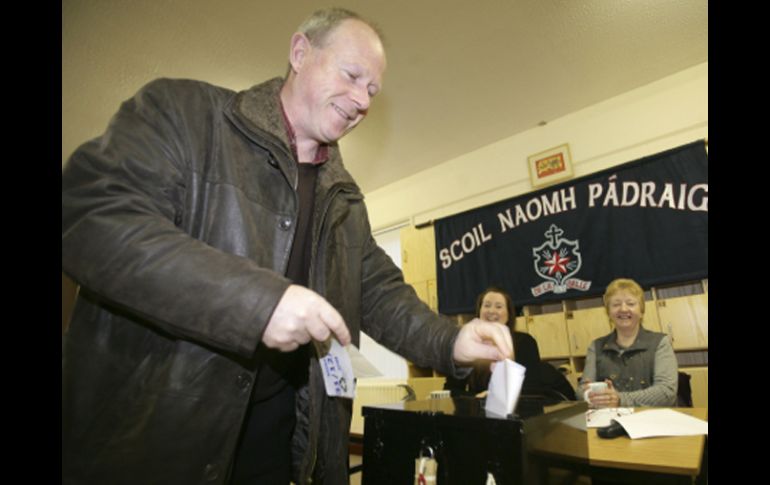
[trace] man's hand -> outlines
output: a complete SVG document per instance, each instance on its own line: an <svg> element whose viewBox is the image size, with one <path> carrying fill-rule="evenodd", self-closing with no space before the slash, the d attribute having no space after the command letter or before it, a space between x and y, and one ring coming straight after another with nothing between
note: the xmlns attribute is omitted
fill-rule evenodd
<svg viewBox="0 0 770 485"><path fill-rule="evenodd" d="M484 321L476 318L462 326L454 345L453 358L459 364L467 364L477 360L487 360L498 361L508 358L513 360L513 345L510 330L505 324Z"/></svg>
<svg viewBox="0 0 770 485"><path fill-rule="evenodd" d="M331 334L335 335L340 344L347 345L351 339L349 331L341 315L322 297L316 293L304 287L296 285L290 285L285 292L274 311L262 336L262 341L268 348L275 348L285 352L292 351L313 339L322 342L329 338Z"/></svg>

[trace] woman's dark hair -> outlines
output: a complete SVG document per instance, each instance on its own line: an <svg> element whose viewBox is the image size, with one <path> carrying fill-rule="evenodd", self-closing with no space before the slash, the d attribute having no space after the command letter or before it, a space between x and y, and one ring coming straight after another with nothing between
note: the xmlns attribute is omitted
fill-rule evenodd
<svg viewBox="0 0 770 485"><path fill-rule="evenodd" d="M482 304L484 297L489 293L496 293L501 294L505 298L508 315L508 320L505 324L513 331L515 328L516 316L515 309L510 296L506 291L494 286L491 286L486 289L478 296L476 304L476 317L479 317Z"/></svg>

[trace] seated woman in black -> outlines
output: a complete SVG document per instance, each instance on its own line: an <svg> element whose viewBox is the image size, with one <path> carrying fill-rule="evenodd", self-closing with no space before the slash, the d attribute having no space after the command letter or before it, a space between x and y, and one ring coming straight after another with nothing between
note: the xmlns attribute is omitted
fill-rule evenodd
<svg viewBox="0 0 770 485"><path fill-rule="evenodd" d="M507 325L511 332L514 350L514 360L527 368L523 388L538 387L540 358L538 346L534 338L526 333L515 331L515 317L514 308L509 295L501 289L490 287L478 296L476 307L476 315L483 320L502 323ZM477 396L487 390L491 374L490 361L478 361L470 375L464 379L455 379L448 376L444 386L444 390L450 390L452 396L470 395Z"/></svg>

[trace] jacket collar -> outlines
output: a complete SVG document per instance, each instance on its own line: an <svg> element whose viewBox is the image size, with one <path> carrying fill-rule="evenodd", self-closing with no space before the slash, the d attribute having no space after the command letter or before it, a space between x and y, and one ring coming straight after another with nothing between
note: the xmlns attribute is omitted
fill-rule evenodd
<svg viewBox="0 0 770 485"><path fill-rule="evenodd" d="M297 178L296 162L291 154L290 143L282 117L279 94L284 82L283 78L277 77L237 93L227 108L228 112L242 131L252 139L272 152L282 155L275 160L295 187ZM360 190L350 174L344 167L338 145L336 142L328 147L329 160L319 167L318 187L325 192L335 185L342 184L352 191L360 193Z"/></svg>

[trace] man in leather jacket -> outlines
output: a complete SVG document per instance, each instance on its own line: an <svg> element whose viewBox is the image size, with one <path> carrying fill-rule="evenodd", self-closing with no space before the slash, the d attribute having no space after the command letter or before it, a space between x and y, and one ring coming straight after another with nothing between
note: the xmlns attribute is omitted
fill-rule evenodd
<svg viewBox="0 0 770 485"><path fill-rule="evenodd" d="M350 11L332 8L312 15L291 38L288 74L237 93L198 81L159 79L148 84L122 105L103 135L80 146L71 157L62 172L62 267L81 287L62 349L62 446L64 483L196 484L201 483L347 483L347 442L351 411L350 400L326 395L318 358L330 338L358 345L360 330L417 364L458 376L468 373L460 366L478 359L499 360L513 355L510 335L502 325L479 321L457 328L424 305L372 237L362 193L343 166L337 142L363 119L381 86L386 60L377 28Z"/></svg>

